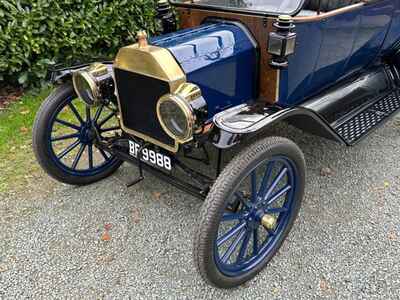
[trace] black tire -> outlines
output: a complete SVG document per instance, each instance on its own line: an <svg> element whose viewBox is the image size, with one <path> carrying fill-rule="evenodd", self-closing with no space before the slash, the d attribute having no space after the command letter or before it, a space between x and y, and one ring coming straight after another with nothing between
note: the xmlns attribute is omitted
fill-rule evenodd
<svg viewBox="0 0 400 300"><path fill-rule="evenodd" d="M282 243L290 231L300 208L304 192L305 182L305 161L302 152L297 145L287 139L279 137L268 137L255 142L244 149L227 165L214 184L209 193L202 207L199 222L196 228L194 239L194 258L195 264L199 272L205 281L219 288L233 288L251 279L265 267L279 249ZM298 180L299 184L295 195L294 206L292 216L276 245L272 252L264 258L261 262L248 272L235 277L225 275L221 272L216 263L214 253L214 244L218 234L218 230L224 210L227 209L228 200L235 191L235 187L239 185L242 179L247 174L256 166L261 164L261 162L266 161L274 155L285 155L293 161L300 173Z"/></svg>
<svg viewBox="0 0 400 300"><path fill-rule="evenodd" d="M71 82L68 82L63 84L55 89L44 101L38 111L35 120L32 131L33 132L32 141L33 151L39 164L48 175L61 182L72 185L86 185L96 182L113 174L121 165L122 161L116 158L112 158L106 169L90 174L80 175L74 174L60 167L55 160L51 149L49 149L48 144L49 136L51 136L51 132L48 128L51 120L60 108L60 107L64 106L68 98L77 98Z"/></svg>

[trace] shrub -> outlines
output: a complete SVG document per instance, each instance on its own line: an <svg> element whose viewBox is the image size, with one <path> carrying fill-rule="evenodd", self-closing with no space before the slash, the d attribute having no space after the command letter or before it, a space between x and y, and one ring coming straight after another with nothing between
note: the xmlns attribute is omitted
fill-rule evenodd
<svg viewBox="0 0 400 300"><path fill-rule="evenodd" d="M155 30L154 14L154 0L0 0L0 79L12 84L19 84L25 86L40 85L44 83L50 65L57 63L69 63L73 61L82 61L91 57L113 57L120 46L134 42L135 33L140 29L146 29L152 34Z"/></svg>

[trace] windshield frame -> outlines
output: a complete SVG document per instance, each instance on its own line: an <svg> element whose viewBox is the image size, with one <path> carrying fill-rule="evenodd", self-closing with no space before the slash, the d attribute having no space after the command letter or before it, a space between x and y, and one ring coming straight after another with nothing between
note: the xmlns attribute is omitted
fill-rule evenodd
<svg viewBox="0 0 400 300"><path fill-rule="evenodd" d="M218 6L203 4L194 3L190 3L176 2L180 0L168 0L170 4L176 7L192 8L210 11L220 12L224 12L237 13L251 15L267 17L267 16L271 16L288 15L293 16L297 14L302 8L306 0L298 0L298 7L293 12L287 13L283 13L264 11L254 10L242 8L238 8L223 6Z"/></svg>

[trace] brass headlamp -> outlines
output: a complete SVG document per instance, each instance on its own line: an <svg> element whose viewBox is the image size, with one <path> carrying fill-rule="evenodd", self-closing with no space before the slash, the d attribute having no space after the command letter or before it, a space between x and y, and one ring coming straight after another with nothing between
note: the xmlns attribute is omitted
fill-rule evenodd
<svg viewBox="0 0 400 300"><path fill-rule="evenodd" d="M104 101L104 99L110 96L114 93L114 82L112 77L112 73L109 69L107 65L100 63L94 63L86 68L73 73L72 79L74 88L77 94L87 105L92 106L98 105Z"/></svg>
<svg viewBox="0 0 400 300"><path fill-rule="evenodd" d="M184 143L190 141L195 133L201 131L203 123L204 117L207 113L207 104L202 96L200 88L196 85L191 83L182 83L174 93L164 95L158 100L156 108L159 122L166 133L172 138L180 143Z"/></svg>

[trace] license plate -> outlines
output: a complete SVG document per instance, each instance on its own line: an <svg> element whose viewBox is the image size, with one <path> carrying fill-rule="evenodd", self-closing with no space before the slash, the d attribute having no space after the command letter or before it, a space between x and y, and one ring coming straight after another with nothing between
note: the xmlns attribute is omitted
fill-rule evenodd
<svg viewBox="0 0 400 300"><path fill-rule="evenodd" d="M169 171L173 170L172 169L172 165L171 158L168 156L153 150L152 149L144 148L142 151L141 160L147 163ZM129 154L137 158L138 156L138 152L141 146L139 143L129 140Z"/></svg>

